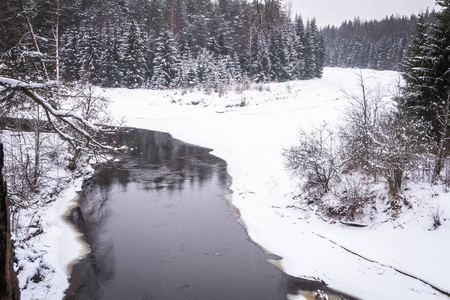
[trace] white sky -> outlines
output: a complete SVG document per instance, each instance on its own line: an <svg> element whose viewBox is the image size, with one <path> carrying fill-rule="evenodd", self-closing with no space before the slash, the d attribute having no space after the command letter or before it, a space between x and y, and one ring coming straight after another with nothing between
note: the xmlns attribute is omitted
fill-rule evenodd
<svg viewBox="0 0 450 300"><path fill-rule="evenodd" d="M319 27L325 26L329 24L339 26L345 20L353 20L356 15L363 20L381 19L388 15L396 14L405 15L417 14L426 10L427 7L438 10L438 6L435 4L435 0L284 0L288 3L291 2L292 6L292 17L295 17L295 13L299 14L303 17L304 21L315 17Z"/></svg>

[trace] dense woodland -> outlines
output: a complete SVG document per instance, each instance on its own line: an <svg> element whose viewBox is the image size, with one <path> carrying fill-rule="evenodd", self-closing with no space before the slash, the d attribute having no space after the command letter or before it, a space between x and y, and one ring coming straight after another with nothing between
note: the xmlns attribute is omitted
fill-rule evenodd
<svg viewBox="0 0 450 300"><path fill-rule="evenodd" d="M249 80L258 82L281 81L321 77L325 58L323 41L314 19L304 22L299 16L292 21L288 18L280 0L261 1L229 0L212 1L180 0L114 0L110 1L60 0L59 6L56 0L6 0L1 3L2 18L0 22L0 30L6 38L0 40L0 59L4 69L16 72L20 68L22 74L27 74L30 60L37 64L40 60L50 61L49 67L54 69L59 58L61 78L67 81L86 80L93 84L109 87L150 88L205 87L217 90L220 85ZM27 16L35 31L40 51L39 56L28 33L29 29L23 21L23 16ZM55 33L59 35L59 44L55 46Z"/></svg>
<svg viewBox="0 0 450 300"><path fill-rule="evenodd" d="M419 21L419 17L415 15L409 17L405 16L392 16L379 20L363 21L357 18L352 21L344 21L340 27L330 26L321 29L321 33L324 38L326 47L326 56L325 65L332 67L343 67L366 68L380 70L394 70L401 71L400 63L409 56L409 44L416 31L416 25ZM436 23L433 13L427 11L420 16L427 22Z"/></svg>

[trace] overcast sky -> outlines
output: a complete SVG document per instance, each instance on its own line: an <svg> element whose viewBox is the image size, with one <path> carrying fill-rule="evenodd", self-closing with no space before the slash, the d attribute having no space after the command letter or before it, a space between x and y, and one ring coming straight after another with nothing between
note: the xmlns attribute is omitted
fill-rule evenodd
<svg viewBox="0 0 450 300"><path fill-rule="evenodd" d="M305 21L315 17L319 27L325 26L329 24L339 26L345 20L353 20L356 15L362 20L381 19L388 15L396 14L405 15L417 14L426 10L427 7L431 8L439 8L435 4L435 0L285 0L286 3L291 2L293 11L292 18L297 13L301 15Z"/></svg>

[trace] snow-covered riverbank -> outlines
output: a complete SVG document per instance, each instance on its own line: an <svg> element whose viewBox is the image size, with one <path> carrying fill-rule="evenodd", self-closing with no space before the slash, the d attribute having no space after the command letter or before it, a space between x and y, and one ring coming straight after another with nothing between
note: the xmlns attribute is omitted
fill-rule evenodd
<svg viewBox="0 0 450 300"><path fill-rule="evenodd" d="M324 122L336 123L347 104L343 91L359 94L357 70L327 68L322 79L264 85L242 92L231 92L220 97L216 94L208 95L197 92L108 89L98 91L109 99L112 114L117 118L124 116L128 126L167 132L182 141L214 149L213 154L227 161L229 173L232 177L232 202L238 209L252 239L267 250L281 257L281 264L286 273L299 277L323 280L333 288L363 299L444 299L450 298L430 285L450 294L450 262L447 252L450 247L450 196L442 189L425 185L410 185L408 195L413 208L405 212L401 218L394 220L385 219L366 228L347 227L322 221L309 211L304 211L292 197L297 188L294 181L285 169L281 150L296 143L299 130ZM56 271L52 281L44 283L52 286L52 291L44 298L59 299L67 285L64 281L67 264L78 255L73 242L76 238L69 227L61 225L60 215L65 212L70 202L69 196L60 207L57 203L47 212L49 233L41 236L42 248L48 248L48 255L53 257L46 260ZM363 75L370 78L367 83L373 85L393 86L398 79L398 73L364 70ZM433 216L440 209L442 224L437 230L432 230ZM25 294L23 299L35 299L31 292ZM59 240L64 236L72 242ZM42 292L46 287L41 283ZM58 259L63 253L65 258Z"/></svg>
<svg viewBox="0 0 450 300"><path fill-rule="evenodd" d="M18 260L18 266L19 272L18 276L22 299L62 299L64 296L64 292L68 287L68 276L70 276L71 265L88 251L87 246L81 239L79 234L74 229L73 225L66 221L65 216L76 203L77 197L77 193L81 188L83 178L79 178L72 182L68 188L59 196L57 200L48 207L42 208L37 211L34 209L23 210L19 217L20 222L29 222L30 225L39 220L42 228L34 235L31 231L29 239L19 241L15 249ZM33 228L30 230L35 230L38 228Z"/></svg>
<svg viewBox="0 0 450 300"><path fill-rule="evenodd" d="M300 129L325 121L335 124L347 103L342 91L358 94L357 71L348 69L325 69L323 79L266 85L241 93L232 92L224 96L189 93L184 95L179 91L151 91L116 89L105 90L103 94L111 101L111 110L115 117L125 116L128 126L168 132L178 139L214 149L214 154L226 160L229 166L228 171L232 177L233 203L238 209L252 239L269 251L282 257L281 263L285 271L293 276L322 279L334 288L364 299L444 299L449 297L437 291L425 282L450 293L450 261L446 253L450 247L450 196L443 191L426 185L411 187L410 193L413 208L398 220L377 224L365 229L344 227L338 224L330 225L296 208L291 192L295 190L294 183L284 168L282 149L295 143ZM362 72L371 85L381 84L387 89L394 86L399 77L397 72L378 72L366 70ZM443 224L435 232L430 230L437 207L441 209Z"/></svg>

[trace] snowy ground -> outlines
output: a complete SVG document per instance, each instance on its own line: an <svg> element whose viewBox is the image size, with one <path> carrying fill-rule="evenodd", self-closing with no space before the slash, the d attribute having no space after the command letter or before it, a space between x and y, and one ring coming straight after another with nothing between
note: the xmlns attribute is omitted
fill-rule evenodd
<svg viewBox="0 0 450 300"><path fill-rule="evenodd" d="M73 181L71 184L50 207L42 208L37 212L32 209L21 212L20 222L26 222L38 218L42 227L43 233L28 239L16 241L16 255L18 259L18 264L19 272L18 277L21 290L21 299L62 299L64 295L64 291L68 288L68 276L70 272L71 265L77 260L85 255L87 245L80 240L80 235L70 223L66 221L63 215L67 214L76 203L77 195L76 191L81 189L83 178Z"/></svg>
<svg viewBox="0 0 450 300"><path fill-rule="evenodd" d="M56 134L41 133L41 151L46 154L41 156L41 192L33 198L26 204L27 208L16 210L12 215L11 223L15 254L18 261L16 267L22 299L62 299L65 290L68 286L67 277L70 272L70 264L86 252L86 247L79 239L79 234L74 230L72 225L64 219L62 215L68 213L71 207L76 204L77 195L76 191L81 189L81 185L86 178L92 174L92 170L86 165L84 169L85 175L70 172L66 167L68 156L62 152L50 161L49 156L62 149L61 141ZM17 173L14 168L21 162L18 158L20 150L34 156L34 150L30 149L34 143L34 133L13 132L4 130L1 136L5 151L5 176L11 196L14 200L13 191L18 192L13 183L19 177L23 177L23 173Z"/></svg>
<svg viewBox="0 0 450 300"><path fill-rule="evenodd" d="M281 257L281 265L286 273L299 277L321 279L333 288L363 299L446 299L450 290L450 260L447 253L450 248L450 195L442 189L423 184L410 186L408 193L413 209L408 210L398 219L381 221L365 228L356 228L325 222L309 211L304 211L292 197L297 187L284 168L282 150L296 143L299 130L327 121L332 124L337 121L347 103L342 91L358 93L356 70L345 69L325 69L323 79L257 86L244 92L234 91L220 97L216 94L206 95L199 92L133 90L119 89L98 90L109 99L112 114L118 118L124 116L128 126L168 132L176 138L186 142L214 149L213 154L227 161L228 171L232 178L232 202L238 209L252 239L267 250ZM398 78L397 72L380 72L364 70L364 75L370 78L370 84L394 85ZM52 256L58 256L58 247L68 248L55 239L44 240L43 244L50 246ZM442 224L437 230L432 230L433 216L439 208ZM56 271L65 269L69 259L61 260L55 258L50 261L58 265ZM62 208L53 208L61 214L67 209L67 200ZM60 292L54 292L46 298L58 299ZM65 232L71 231L61 225L54 227ZM63 289L65 284L61 281L54 281ZM433 288L429 284L447 293L446 295Z"/></svg>
<svg viewBox="0 0 450 300"><path fill-rule="evenodd" d="M292 193L295 189L294 183L284 168L282 149L296 143L299 128L306 128L324 121L333 123L337 121L347 103L342 91L358 94L357 71L348 69L325 69L323 79L257 86L253 89L241 93L233 91L220 98L217 94L207 95L195 92L184 94L180 91L147 91L116 89L107 90L103 93L111 101L111 111L116 117L125 116L128 126L138 127L167 132L184 141L214 149L213 154L227 160L228 171L232 178L233 203L240 211L251 238L267 250L283 258L281 264L287 273L300 277L322 279L333 288L364 299L441 299L450 298L434 289L424 281L450 294L450 260L447 253L450 248L450 195L441 190L425 185L411 187L409 193L414 209L407 212L398 220L372 225L369 229L351 228L338 224L331 225L295 207L296 201L292 200ZM363 71L364 76L369 78L368 83L374 85L381 84L388 90L397 83L399 75L395 72ZM438 206L444 224L432 232L432 214L436 213Z"/></svg>

